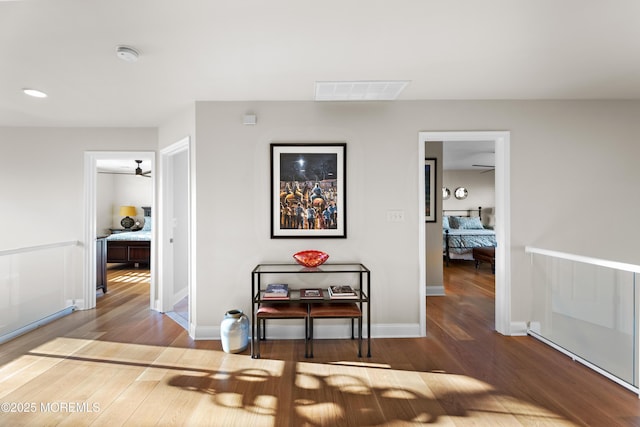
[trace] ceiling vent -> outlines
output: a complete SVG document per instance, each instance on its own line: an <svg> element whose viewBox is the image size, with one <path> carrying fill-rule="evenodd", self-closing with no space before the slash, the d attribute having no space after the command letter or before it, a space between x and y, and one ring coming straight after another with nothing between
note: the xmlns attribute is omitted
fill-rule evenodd
<svg viewBox="0 0 640 427"><path fill-rule="evenodd" d="M404 89L408 85L409 81L323 81L316 82L315 91L315 101L368 101L395 100Z"/></svg>

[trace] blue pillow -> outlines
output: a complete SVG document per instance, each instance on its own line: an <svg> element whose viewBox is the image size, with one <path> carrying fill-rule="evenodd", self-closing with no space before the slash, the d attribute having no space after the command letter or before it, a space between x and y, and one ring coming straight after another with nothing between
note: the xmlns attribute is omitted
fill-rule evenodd
<svg viewBox="0 0 640 427"><path fill-rule="evenodd" d="M449 222L449 217L447 216L443 216L443 220L442 223L443 229L447 229L451 228Z"/></svg>
<svg viewBox="0 0 640 427"><path fill-rule="evenodd" d="M144 224L142 230L143 231L151 231L151 217L144 216Z"/></svg>
<svg viewBox="0 0 640 427"><path fill-rule="evenodd" d="M459 217L458 220L458 228L461 229L482 229L484 228L481 221L479 217Z"/></svg>

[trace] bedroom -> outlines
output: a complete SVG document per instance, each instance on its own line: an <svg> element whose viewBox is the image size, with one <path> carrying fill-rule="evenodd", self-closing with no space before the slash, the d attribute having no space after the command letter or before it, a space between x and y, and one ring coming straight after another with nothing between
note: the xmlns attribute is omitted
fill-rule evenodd
<svg viewBox="0 0 640 427"><path fill-rule="evenodd" d="M450 260L475 260L471 248L478 247L495 247L495 237L493 232L495 223L495 150L493 141L448 141L443 144L442 206L443 220L443 241L445 265L449 264ZM458 217L479 217L471 220L457 220Z"/></svg>
<svg viewBox="0 0 640 427"><path fill-rule="evenodd" d="M435 158L435 212L435 222L427 222L425 239L427 260L426 279L426 292L428 296L447 296L447 280L456 274L458 269L450 267L474 267L472 247L495 247L496 237L494 232L496 205L495 158L495 142L479 140L470 136L459 140L446 140L442 142L426 142L425 147L425 158L430 159ZM491 275L494 282L495 261L488 259L486 265L479 263L476 273ZM470 216L474 218L456 221L457 218ZM464 227L456 223L466 221ZM435 250L442 246L440 253Z"/></svg>
<svg viewBox="0 0 640 427"><path fill-rule="evenodd" d="M150 249L151 211L153 188L150 161L130 159L100 159L97 164L96 228L98 237L105 237L104 248L107 256L98 261L98 268L104 267L105 273L107 268L117 268L119 264L129 264L124 266L148 271L150 267ZM127 224L124 217L132 218ZM105 284L108 290L108 285L105 278Z"/></svg>
<svg viewBox="0 0 640 427"><path fill-rule="evenodd" d="M494 209L495 191L494 174L492 169L476 170L455 169L443 171L443 181L442 192L443 202L442 206L443 220L443 282L444 294L447 295L453 282L461 280L463 275L471 273L473 277L486 276L485 280L490 280L495 288L495 253L496 239L494 229L495 219L493 213ZM483 257L479 251L485 251L487 256ZM462 287L463 293L467 287Z"/></svg>

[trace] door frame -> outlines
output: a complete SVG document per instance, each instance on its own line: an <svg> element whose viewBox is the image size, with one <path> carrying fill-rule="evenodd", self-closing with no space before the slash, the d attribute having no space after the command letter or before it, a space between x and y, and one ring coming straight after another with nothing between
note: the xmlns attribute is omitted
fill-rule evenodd
<svg viewBox="0 0 640 427"><path fill-rule="evenodd" d="M192 170L191 147L190 137L187 136L160 151L161 162L160 183L160 192L159 241L160 241L158 257L161 261L159 267L159 290L158 309L163 312L173 311L173 286L168 286L167 280L169 271L167 265L171 270L173 276L173 262L172 251L168 249L171 244L170 240L173 235L170 231L174 227L170 213L173 212L173 180L174 172L171 157L186 151L187 155L187 224L185 224L187 232L187 267L188 321L188 331L190 336L194 337L195 299L195 293L193 275L193 266L194 242L192 228L192 207L193 199L191 195L192 184L191 180Z"/></svg>
<svg viewBox="0 0 640 427"><path fill-rule="evenodd" d="M495 330L504 335L512 335L514 331L511 325L511 271L510 218L510 131L450 131L448 132L419 132L418 150L419 192L419 246L418 250L419 262L420 316L420 325L421 335L426 336L426 250L424 200L424 188L425 184L424 173L425 142L470 141L493 141L495 148L495 226L497 243L495 265Z"/></svg>
<svg viewBox="0 0 640 427"><path fill-rule="evenodd" d="M83 279L83 301L76 301L76 306L80 309L91 309L96 307L96 248L97 228L96 224L97 184L97 160L118 159L134 159L149 160L151 164L151 170L155 172L155 152L151 151L89 151L84 153L84 191L85 195L84 212L84 243L85 252ZM156 261L155 263L157 247L156 231L157 227L152 227L152 234L150 264L150 309L156 309ZM152 173L152 216L158 215L155 211L156 201L156 173Z"/></svg>

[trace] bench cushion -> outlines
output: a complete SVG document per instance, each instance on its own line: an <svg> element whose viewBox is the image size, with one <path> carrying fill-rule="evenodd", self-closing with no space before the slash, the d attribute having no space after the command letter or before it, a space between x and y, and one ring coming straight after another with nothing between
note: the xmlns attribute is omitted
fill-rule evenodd
<svg viewBox="0 0 640 427"><path fill-rule="evenodd" d="M308 313L306 304L260 304L256 314L258 318L306 318Z"/></svg>
<svg viewBox="0 0 640 427"><path fill-rule="evenodd" d="M362 314L357 304L353 303L329 303L325 304L311 304L309 316L315 318L319 318L323 317L328 318L355 317L361 317Z"/></svg>

